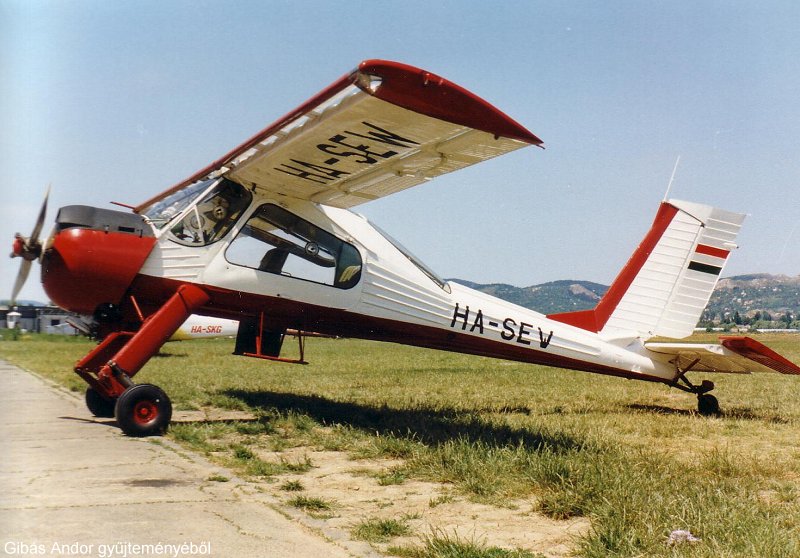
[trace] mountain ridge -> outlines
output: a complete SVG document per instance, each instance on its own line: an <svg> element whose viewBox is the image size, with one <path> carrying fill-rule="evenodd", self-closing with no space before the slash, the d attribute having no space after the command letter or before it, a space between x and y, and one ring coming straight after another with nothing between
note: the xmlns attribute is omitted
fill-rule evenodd
<svg viewBox="0 0 800 558"><path fill-rule="evenodd" d="M498 283L482 284L456 278L451 280L468 287L508 301L546 314L593 308L607 290L608 286L588 281L578 280L561 280L523 287L518 287L504 283Z"/></svg>
<svg viewBox="0 0 800 558"><path fill-rule="evenodd" d="M777 320L788 314L795 320L800 316L800 276L776 275L757 273L722 278L717 284L701 321L719 323L730 321L738 314L740 320L761 320L765 312L770 318L764 321ZM601 284L582 280L561 280L523 287L518 287L504 283L493 283L483 284L455 278L451 281L546 314L592 309L609 287Z"/></svg>

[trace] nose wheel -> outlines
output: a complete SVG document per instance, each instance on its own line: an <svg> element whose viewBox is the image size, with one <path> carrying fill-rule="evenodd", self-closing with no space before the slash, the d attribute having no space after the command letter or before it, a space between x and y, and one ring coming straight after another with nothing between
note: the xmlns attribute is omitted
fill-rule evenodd
<svg viewBox="0 0 800 558"><path fill-rule="evenodd" d="M112 399L107 399L92 387L88 387L85 394L85 402L90 412L95 416L99 418L114 418L115 405L116 401Z"/></svg>
<svg viewBox="0 0 800 558"><path fill-rule="evenodd" d="M136 384L126 389L117 400L114 413L119 426L126 435L136 437L160 435L166 433L172 414L172 404L166 394L157 386L149 384Z"/></svg>

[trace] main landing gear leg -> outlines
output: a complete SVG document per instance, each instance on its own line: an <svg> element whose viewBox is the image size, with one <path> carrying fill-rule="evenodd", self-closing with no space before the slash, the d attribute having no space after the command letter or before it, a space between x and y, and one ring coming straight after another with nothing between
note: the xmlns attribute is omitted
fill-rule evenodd
<svg viewBox="0 0 800 558"><path fill-rule="evenodd" d="M87 390L86 401L91 412L97 416L112 416L111 409L122 431L129 436L146 436L163 434L169 425L172 409L170 400L159 387L148 384L134 384L131 378L138 372L187 318L210 299L208 294L197 286L187 284L180 287L160 309L146 319L138 331L134 332L121 331L110 334L90 353L76 365L75 370L90 386Z"/></svg>
<svg viewBox="0 0 800 558"><path fill-rule="evenodd" d="M673 383L672 386L687 392L696 394L698 399L698 411L701 415L708 416L715 416L720 414L720 407L717 398L709 393L715 388L714 383L708 380L703 380L699 385L693 384L687 379L685 375L699 360L695 360L684 370L678 370L679 374Z"/></svg>

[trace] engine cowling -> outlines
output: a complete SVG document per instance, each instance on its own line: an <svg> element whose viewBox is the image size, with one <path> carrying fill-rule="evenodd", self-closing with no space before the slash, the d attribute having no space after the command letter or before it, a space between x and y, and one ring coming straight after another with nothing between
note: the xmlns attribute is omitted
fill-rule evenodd
<svg viewBox="0 0 800 558"><path fill-rule="evenodd" d="M59 211L53 238L45 251L42 261L42 283L47 294L55 304L68 310L82 314L92 314L98 306L105 304L119 304L150 253L156 241L151 227L139 215L83 206L66 206Z"/></svg>

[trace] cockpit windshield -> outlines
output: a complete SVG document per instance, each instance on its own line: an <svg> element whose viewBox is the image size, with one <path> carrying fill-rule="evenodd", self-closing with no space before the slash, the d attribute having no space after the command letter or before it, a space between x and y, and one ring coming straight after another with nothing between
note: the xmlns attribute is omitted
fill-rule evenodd
<svg viewBox="0 0 800 558"><path fill-rule="evenodd" d="M170 223L169 235L171 239L181 244L192 246L202 246L210 244L223 237L249 205L253 195L241 185L226 179L217 179L197 182L170 195L146 208L142 214L147 220L161 230ZM176 223L176 216L183 215ZM197 202L198 197L204 194L203 198ZM194 204L188 212L185 210Z"/></svg>
<svg viewBox="0 0 800 558"><path fill-rule="evenodd" d="M181 244L192 246L204 246L212 243L222 238L236 222L252 200L252 195L249 191L239 184L226 179L222 179L185 213L181 219L173 224L169 231L171 239Z"/></svg>
<svg viewBox="0 0 800 558"><path fill-rule="evenodd" d="M428 277L442 289L450 294L451 289L448 283L398 241L391 236L376 225L370 221L370 225L388 241L405 257L423 273Z"/></svg>
<svg viewBox="0 0 800 558"><path fill-rule="evenodd" d="M204 180L181 189L153 204L144 210L141 214L149 221L158 228L162 228L170 221L179 214L199 195L212 185L213 180Z"/></svg>

